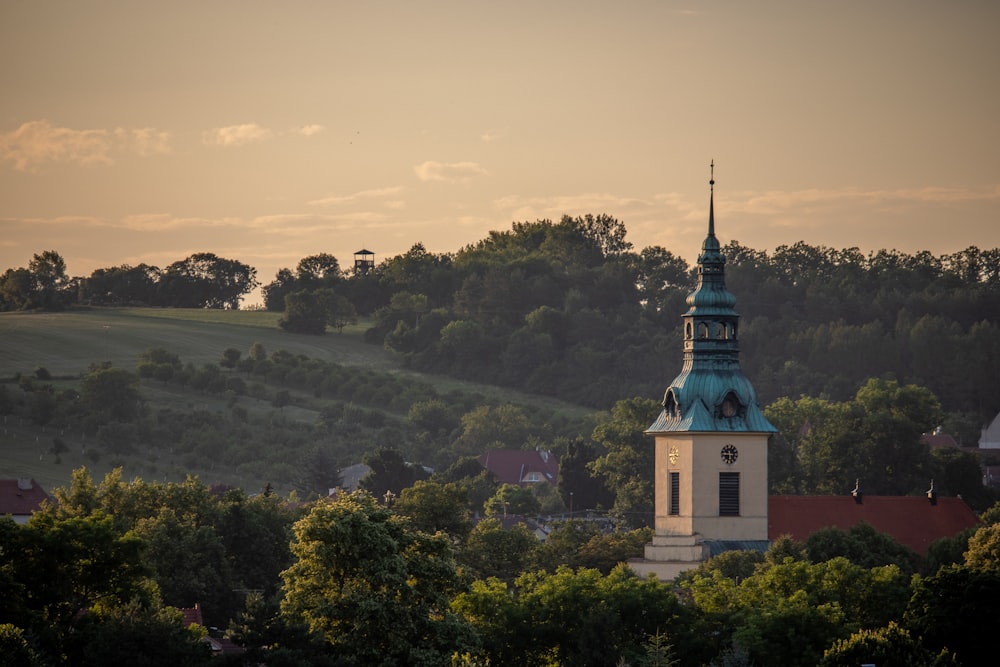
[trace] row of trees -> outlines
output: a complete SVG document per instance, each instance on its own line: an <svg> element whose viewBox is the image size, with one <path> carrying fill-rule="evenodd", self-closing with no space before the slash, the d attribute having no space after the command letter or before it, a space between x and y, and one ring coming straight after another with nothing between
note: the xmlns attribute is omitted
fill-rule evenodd
<svg viewBox="0 0 1000 667"><path fill-rule="evenodd" d="M855 665L871 660L881 665L983 665L1000 595L1000 504L984 514L982 526L936 544L927 562L863 524L848 532L828 528L801 544L782 537L766 553L730 551L667 583L641 579L620 562L639 553L649 530L606 534L583 520L560 523L542 543L522 525L506 530L493 518L472 525L463 483L424 480L383 501L362 490L306 505L285 502L269 491L250 497L238 489L211 489L192 478L180 484L123 480L118 470L97 484L80 468L69 488L54 491L55 502L22 526L0 519L4 548L0 553L0 654L27 665L210 664L200 640L206 629L184 629L174 608L201 604L206 622L247 650L222 662L235 665L602 665Z"/></svg>
<svg viewBox="0 0 1000 667"><path fill-rule="evenodd" d="M8 268L0 277L0 311L40 309L57 310L74 305L125 305L238 309L242 298L259 285L254 268L236 260L222 258L210 253L197 253L171 264L163 269L144 264L136 266L124 265L96 270L88 277L71 277L67 274L65 260L53 249L34 255L27 268Z"/></svg>

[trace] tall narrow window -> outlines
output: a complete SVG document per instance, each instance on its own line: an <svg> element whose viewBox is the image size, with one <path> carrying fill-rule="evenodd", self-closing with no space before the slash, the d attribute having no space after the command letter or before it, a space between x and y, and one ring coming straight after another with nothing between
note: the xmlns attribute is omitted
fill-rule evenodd
<svg viewBox="0 0 1000 667"><path fill-rule="evenodd" d="M719 516L740 516L740 473L736 472L719 472Z"/></svg>
<svg viewBox="0 0 1000 667"><path fill-rule="evenodd" d="M669 515L679 515L680 511L679 502L680 498L679 477L680 472L670 472L670 486Z"/></svg>

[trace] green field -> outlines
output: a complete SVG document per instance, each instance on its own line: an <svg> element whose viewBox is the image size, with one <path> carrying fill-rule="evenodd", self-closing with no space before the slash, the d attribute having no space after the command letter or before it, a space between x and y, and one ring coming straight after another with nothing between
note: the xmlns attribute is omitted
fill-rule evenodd
<svg viewBox="0 0 1000 667"><path fill-rule="evenodd" d="M288 334L276 326L281 314L262 311L231 311L198 309L98 308L57 313L0 313L0 383L15 391L17 375L31 376L42 366L53 376L55 386L70 386L96 362L110 361L115 367L134 370L142 352L156 346L177 354L185 364L217 363L226 348L236 348L246 355L252 344L261 343L269 353L281 350L363 370L412 376L430 384L442 395L452 390L480 394L488 400L541 406L576 418L592 411L545 397L527 395L508 389L421 374L404 369L394 354L363 341L366 321L322 336ZM122 461L111 461L104 457L97 464L87 458L86 437L50 427L42 428L11 414L0 419L0 477L32 476L48 488L67 485L73 468L87 465L97 479L116 464L124 465L126 476L159 477L177 481L190 471L211 483L215 470L189 470L152 452ZM226 410L225 399L151 381L143 381L142 396L152 408ZM317 418L317 411L288 405L281 413L287 419L310 422ZM252 414L273 411L270 403L242 396L239 403ZM69 450L56 457L47 451L56 436L67 443ZM227 481L252 485L260 480L236 479Z"/></svg>
<svg viewBox="0 0 1000 667"><path fill-rule="evenodd" d="M135 308L131 309L94 309L55 313L0 313L0 378L10 378L16 373L33 373L36 367L43 366L56 376L79 375L94 361L111 361L114 366L133 369L143 351L151 347L161 347L179 355L183 361L198 364L218 361L226 348L237 348L245 354L254 343L261 342L269 353L281 349L336 363L389 370L398 366L390 353L377 346L365 344L362 338L364 324L347 327L342 334L330 333L324 336L299 336L285 333L276 326L281 314L262 311L224 311L220 310Z"/></svg>

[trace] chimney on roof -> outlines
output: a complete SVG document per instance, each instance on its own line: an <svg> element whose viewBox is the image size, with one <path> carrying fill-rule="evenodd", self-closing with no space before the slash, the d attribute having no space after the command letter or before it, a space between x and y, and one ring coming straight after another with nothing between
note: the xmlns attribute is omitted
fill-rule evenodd
<svg viewBox="0 0 1000 667"><path fill-rule="evenodd" d="M18 478L18 490L23 491L31 491L33 487L32 478Z"/></svg>
<svg viewBox="0 0 1000 667"><path fill-rule="evenodd" d="M930 482L930 487L927 491L926 494L929 501L932 506L937 505L937 492L936 492L933 479Z"/></svg>
<svg viewBox="0 0 1000 667"><path fill-rule="evenodd" d="M856 504L862 504L862 499L863 495L862 490L860 484L860 479L856 479L856 483L855 488L852 490L851 494L854 498Z"/></svg>

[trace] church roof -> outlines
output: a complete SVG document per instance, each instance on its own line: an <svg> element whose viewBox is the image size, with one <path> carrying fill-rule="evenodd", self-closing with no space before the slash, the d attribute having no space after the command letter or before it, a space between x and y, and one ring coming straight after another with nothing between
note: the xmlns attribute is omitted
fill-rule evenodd
<svg viewBox="0 0 1000 667"><path fill-rule="evenodd" d="M798 541L804 541L813 533L824 528L835 527L845 531L864 520L876 530L890 535L899 543L909 547L924 556L932 542L943 537L951 537L964 530L979 525L979 518L961 498L937 497L937 504L931 504L925 496L864 496L860 504L850 495L824 496L805 496L775 495L768 498L768 538L772 541L786 534Z"/></svg>
<svg viewBox="0 0 1000 667"><path fill-rule="evenodd" d="M663 402L664 410L646 432L652 434L666 432L737 432L770 433L777 430L762 414L753 385L740 368L738 338L738 315L734 309L736 298L727 288L725 281L725 257L715 233L714 208L714 161L712 167L708 232L698 259L698 286L686 299L689 309L683 316L684 358L682 370L666 390Z"/></svg>

